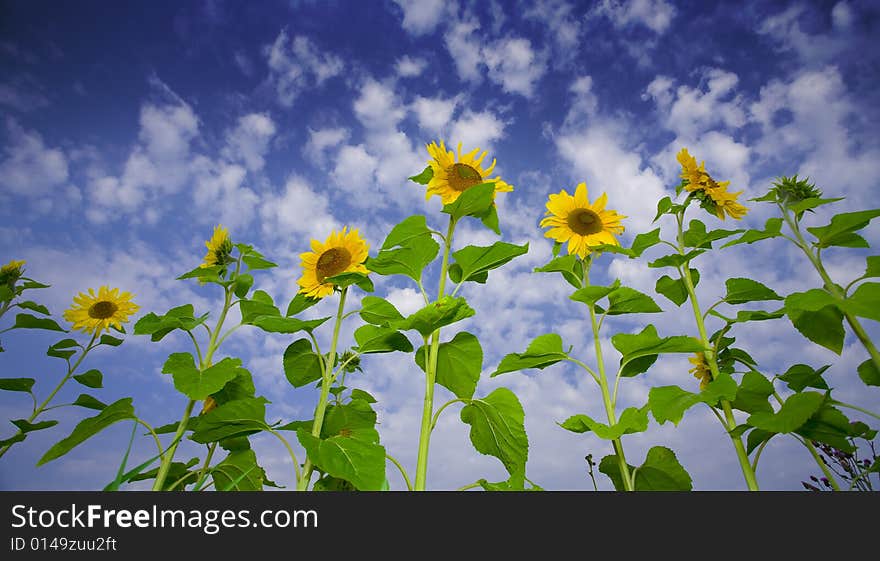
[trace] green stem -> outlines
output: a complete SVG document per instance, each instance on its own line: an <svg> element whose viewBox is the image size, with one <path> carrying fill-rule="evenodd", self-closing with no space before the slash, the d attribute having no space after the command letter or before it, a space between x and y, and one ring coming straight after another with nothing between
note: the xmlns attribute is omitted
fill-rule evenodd
<svg viewBox="0 0 880 561"><path fill-rule="evenodd" d="M280 440L287 450L289 455L292 460L294 468L297 485L298 487L303 478L300 470L299 463L295 454L291 446L287 440L278 432L270 428L268 431L270 433Z"/></svg>
<svg viewBox="0 0 880 561"><path fill-rule="evenodd" d="M834 404L861 412L868 415L880 420L880 415L868 410L861 407L846 403L834 400Z"/></svg>
<svg viewBox="0 0 880 561"><path fill-rule="evenodd" d="M842 491L827 465L822 460L815 447L809 439L797 439L801 441L808 450L825 475L834 491Z"/></svg>
<svg viewBox="0 0 880 561"><path fill-rule="evenodd" d="M401 474L409 491L413 489L409 478L405 470L399 462L392 456L386 452L386 458L390 461L397 467Z"/></svg>
<svg viewBox="0 0 880 561"><path fill-rule="evenodd" d="M440 328L432 332L428 357L426 364L426 381L422 415L414 491L424 491L426 487L429 447L432 427L434 389L435 385L437 364L439 351L439 342ZM447 233L444 239L444 250L440 272L438 292L438 300L444 296L449 259L456 221L451 215L450 218Z"/></svg>
<svg viewBox="0 0 880 561"><path fill-rule="evenodd" d="M720 372L705 325L690 273L689 266L686 264L679 268L679 273L687 291L701 340L706 348L703 354L712 375L713 380L720 376ZM756 477L741 438L733 435L731 431L736 427L736 421L729 401L722 399L721 403L725 421L725 427L732 442L745 480L749 490L754 491L759 490ZM676 214L678 235L679 253L685 255L685 247L683 239L683 211Z"/></svg>
<svg viewBox="0 0 880 561"><path fill-rule="evenodd" d="M455 490L458 491L465 491L474 488L481 487L480 483L476 482L471 484L463 486Z"/></svg>
<svg viewBox="0 0 880 561"><path fill-rule="evenodd" d="M190 399L188 402L181 420L178 425L173 442L165 452L163 456L162 462L157 473L152 490L157 491L163 490L163 486L173 460L174 455L188 424L191 413L196 401Z"/></svg>
<svg viewBox="0 0 880 561"><path fill-rule="evenodd" d="M207 476L208 468L210 467L210 463L217 446L217 442L213 442L208 445L208 452L206 458L200 471L194 489L197 489L201 487L202 483Z"/></svg>
<svg viewBox="0 0 880 561"><path fill-rule="evenodd" d="M316 407L312 433L314 437L319 438L323 424L330 389L333 382L333 374L336 358L336 352L348 287L344 287L341 292L329 353L324 364L324 370L322 374L322 385L318 403ZM301 491L307 490L314 467L311 461L307 456L303 469L302 477L298 478L297 489Z"/></svg>
<svg viewBox="0 0 880 561"><path fill-rule="evenodd" d="M457 402L468 403L470 400L459 398L457 398L449 401L440 407L434 415L431 425L431 431L435 428L441 414L443 410L449 406Z"/></svg>

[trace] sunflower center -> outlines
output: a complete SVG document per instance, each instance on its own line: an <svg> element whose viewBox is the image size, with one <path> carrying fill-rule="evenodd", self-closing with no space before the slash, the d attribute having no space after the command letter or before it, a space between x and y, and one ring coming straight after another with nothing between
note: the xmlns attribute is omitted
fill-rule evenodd
<svg viewBox="0 0 880 561"><path fill-rule="evenodd" d="M448 181L450 185L455 191L462 192L474 186L482 183L483 179L479 172L474 168L466 164L456 163L447 169Z"/></svg>
<svg viewBox="0 0 880 561"><path fill-rule="evenodd" d="M571 230L580 235L589 235L598 233L603 231L603 224L598 214L592 210L582 208L572 211L567 218L567 223Z"/></svg>
<svg viewBox="0 0 880 561"><path fill-rule="evenodd" d="M316 272L318 281L323 282L326 278L334 276L344 272L351 263L351 255L347 249L343 248L331 248L321 254L316 265Z"/></svg>
<svg viewBox="0 0 880 561"><path fill-rule="evenodd" d="M88 310L89 317L99 320L111 318L117 311L118 307L115 303L108 301L99 301L92 305Z"/></svg>

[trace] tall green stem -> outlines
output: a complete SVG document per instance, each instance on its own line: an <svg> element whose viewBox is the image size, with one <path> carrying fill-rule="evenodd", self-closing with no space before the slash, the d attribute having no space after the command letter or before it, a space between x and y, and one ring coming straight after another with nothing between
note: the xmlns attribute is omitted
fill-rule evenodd
<svg viewBox="0 0 880 561"><path fill-rule="evenodd" d="M322 385L313 423L312 435L319 439L323 424L330 391L333 380L333 370L335 365L338 340L343 316L348 287L342 289L329 352L326 360L322 361L324 365L324 370L322 374ZM303 491L307 490L314 467L310 459L306 458L302 476L297 483L297 490Z"/></svg>
<svg viewBox="0 0 880 561"><path fill-rule="evenodd" d="M433 414L433 402L439 346L440 329L433 331L431 336L429 354L426 363L426 382L418 452L417 465L414 488L415 491L424 491L426 487L428 457ZM449 258L456 221L453 217L450 217L447 233L444 239L444 250L441 267L437 299L444 297Z"/></svg>
<svg viewBox="0 0 880 561"><path fill-rule="evenodd" d="M691 277L688 264L685 264L679 271L690 300L700 337L705 347L704 356L714 380L720 376L720 371L705 326L702 313ZM726 400L721 400L722 409L724 414L725 427L732 442L749 490L754 491L759 490L757 480L744 445L740 437L734 435L732 431L737 426L730 402ZM676 215L678 234L677 239L680 253L684 255L686 250L683 239L683 211Z"/></svg>

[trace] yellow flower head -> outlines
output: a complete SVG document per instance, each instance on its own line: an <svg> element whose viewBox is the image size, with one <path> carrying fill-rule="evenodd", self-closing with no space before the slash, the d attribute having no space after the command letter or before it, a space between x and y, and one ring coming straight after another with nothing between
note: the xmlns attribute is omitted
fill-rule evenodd
<svg viewBox="0 0 880 561"><path fill-rule="evenodd" d="M480 148L476 148L470 152L465 154L461 153L462 144L459 142L456 154L446 148L442 140L439 146L435 143L427 144L427 150L431 158L428 163L434 175L427 185L426 200L435 195L439 195L444 205L452 203L466 190L477 185L485 183L494 183L495 193L513 191L513 187L505 182L499 177L489 178L496 164L494 158L489 168L483 168L482 163L488 153L484 151L477 158Z"/></svg>
<svg viewBox="0 0 880 561"><path fill-rule="evenodd" d="M64 312L63 317L72 324L73 329L98 334L112 326L121 329L123 323L127 323L130 316L137 312L140 307L131 301L133 295L127 291L120 294L118 287L111 290L108 286L101 286L96 295L93 289L89 289L88 294L82 292L74 298L72 307Z"/></svg>
<svg viewBox="0 0 880 561"><path fill-rule="evenodd" d="M27 263L23 260L12 260L7 264L0 267L0 285L4 284L13 285L21 276L23 272L22 267Z"/></svg>
<svg viewBox="0 0 880 561"><path fill-rule="evenodd" d="M316 239L311 240L311 252L305 252L300 255L303 273L298 282L301 293L313 298L321 298L332 294L335 285L331 282L323 282L328 278L347 272L354 272L368 274L368 270L363 264L368 255L369 245L360 237L357 228L347 232L347 227L343 227L341 231L331 233L323 244Z"/></svg>
<svg viewBox="0 0 880 561"><path fill-rule="evenodd" d="M217 225L214 229L211 239L205 242L205 244L208 250L200 267L205 268L217 265L225 265L229 264L233 246L228 230L221 225Z"/></svg>
<svg viewBox="0 0 880 561"><path fill-rule="evenodd" d="M719 219L723 220L728 216L738 220L742 218L749 210L738 202L737 198L743 192L729 193L727 187L731 181L716 181L705 169L705 162L701 162L698 166L695 158L691 156L685 147L677 155L677 159L682 167L681 178L688 182L683 187L689 192L702 192L705 196L701 199Z"/></svg>
<svg viewBox="0 0 880 561"><path fill-rule="evenodd" d="M583 182L577 185L574 196L569 195L565 189L556 194L550 194L546 205L547 211L540 224L541 228L550 227L545 236L561 243L568 242L568 253L578 255L583 259L591 252L590 247L601 244L620 245L615 236L625 231L620 219L627 218L613 210L606 210L607 196L604 192L595 202L589 203L587 186Z"/></svg>
<svg viewBox="0 0 880 561"><path fill-rule="evenodd" d="M706 362L704 354L701 352L697 352L695 356L688 359L695 366L688 371L697 379L700 380L700 389L703 391L712 380L711 372Z"/></svg>

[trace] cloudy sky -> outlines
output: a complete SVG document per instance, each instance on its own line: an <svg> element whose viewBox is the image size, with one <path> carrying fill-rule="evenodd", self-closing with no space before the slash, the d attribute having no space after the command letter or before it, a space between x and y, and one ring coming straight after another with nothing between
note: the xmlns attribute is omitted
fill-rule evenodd
<svg viewBox="0 0 880 561"><path fill-rule="evenodd" d="M546 489L592 490L583 457L611 454L609 442L564 431L555 424L576 413L605 417L597 387L570 364L487 378L504 354L522 351L533 337L554 330L587 362L594 362L588 318L561 277L531 273L551 257L551 246L538 226L548 194L586 181L593 197L607 191L610 207L627 216L623 244L650 228L657 202L679 182L675 153L683 146L746 198L762 195L779 174L810 176L828 196L847 198L832 211L875 207L880 172L878 6L869 1L720 3L655 0L617 2L418 0L213 2L116 2L38 3L11 0L0 7L0 261L26 259L28 276L53 285L35 296L59 318L77 292L106 283L133 292L141 314L192 302L199 311L218 310L217 292L174 277L198 265L214 224L227 225L235 240L253 244L281 266L255 275L256 284L283 305L295 294L300 252L343 224L359 228L375 252L392 225L412 214L425 214L436 229L445 227L438 198L425 202L423 188L405 179L426 167L426 144L436 140L489 150L499 173L516 191L498 197L503 241L531 244L529 254L490 274L489 283L462 289L478 315L457 326L479 335L486 355L478 396L502 385L514 390L524 405L530 446L528 476ZM53 412L62 425L33 435L0 461L0 489L95 489L112 479L132 427L122 422L60 460L34 469L40 455L90 412L67 407ZM174 335L157 344L130 335L122 348L96 350L87 367L102 369L106 387L93 393L107 403L132 394L137 413L156 426L179 419L186 401L160 371L167 354L188 349L188 340ZM667 423L623 439L630 463L640 464L651 445L672 447L700 490L744 490L734 451L710 410L694 408L677 428ZM742 327L734 333L770 376L795 363L834 364L826 376L838 399L877 410L880 396L854 375L866 353L851 336L841 357L807 342L785 319ZM376 394L382 442L414 475L423 387L423 376L407 354L368 356L351 384ZM706 304L719 298L727 277L750 276L785 294L821 285L797 251L776 241L728 249L695 262L703 276L698 291ZM290 339L241 328L222 351L243 358L269 405L269 419L310 419L317 392L288 386L280 358ZM506 479L501 463L473 450L455 405L445 412L432 439L429 487L453 490L481 478ZM43 397L61 376L60 361L42 355L58 337L50 333L15 331L3 335L2 376L37 378L37 394ZM818 469L801 446L780 436L767 445L757 473L762 489L794 489ZM619 408L644 404L650 387L673 384L697 391L684 356L669 356L645 375L622 381ZM603 339L609 363L618 360L608 338L657 320L661 335L695 334L692 317L659 295L663 317L630 316L606 323ZM594 282L620 281L650 294L663 271L646 267L656 251L637 261L605 255L594 268ZM291 463L275 439L255 437L255 447L270 478L291 486ZM840 249L825 253L833 277L844 284L863 272L865 251ZM377 290L406 314L420 307L416 287L398 279L376 278ZM470 221L458 229L455 246L492 244L498 237ZM6 392L0 396L0 419L27 417L28 396ZM773 209L750 202L745 227L761 227ZM353 316L342 329L346 344L360 321ZM144 438L132 454L141 459L153 452ZM880 242L877 224L864 231L871 243ZM723 224L694 208L693 213L715 228ZM327 301L314 314L331 315L336 303ZM403 482L389 466L390 485L399 490ZM72 399L83 389L70 386L59 397ZM452 395L438 387L438 405ZM810 221L827 223L825 209ZM611 486L597 473L600 490Z"/></svg>

